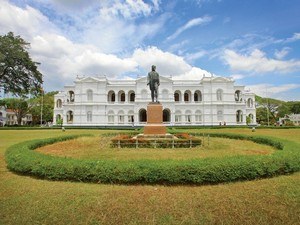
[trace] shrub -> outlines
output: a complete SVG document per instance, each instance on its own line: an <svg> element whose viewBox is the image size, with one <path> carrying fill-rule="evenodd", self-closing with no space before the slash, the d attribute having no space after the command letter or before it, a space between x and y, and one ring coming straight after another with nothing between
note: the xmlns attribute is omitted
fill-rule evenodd
<svg viewBox="0 0 300 225"><path fill-rule="evenodd" d="M77 136L65 136L63 137L29 141L17 144L10 147L5 154L8 168L15 172L32 176L53 180L63 180L100 183L138 184L215 184L225 182L254 179L268 177L300 171L300 157L299 144L286 141L286 146L284 151L275 151L274 155L262 156L239 156L219 158L192 159L186 160L133 160L127 161L105 160L83 160L58 157L46 155L33 151L35 148L49 144L79 137ZM246 136L222 134L225 137L245 138ZM262 141L266 144L266 139L260 139L256 138L255 141ZM271 139L268 140L272 143Z"/></svg>

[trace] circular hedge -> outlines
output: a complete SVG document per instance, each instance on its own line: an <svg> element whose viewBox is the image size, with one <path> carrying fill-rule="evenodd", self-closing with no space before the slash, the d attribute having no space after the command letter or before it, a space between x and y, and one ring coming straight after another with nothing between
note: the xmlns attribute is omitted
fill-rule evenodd
<svg viewBox="0 0 300 225"><path fill-rule="evenodd" d="M76 135L40 140L34 140L20 143L9 147L5 154L7 166L10 170L20 174L28 175L51 180L61 180L100 183L131 184L212 184L269 177L300 171L300 144L289 141L284 141L284 149L282 142L265 137L252 137L243 135L229 134L215 134L211 134L211 136L245 140L250 140L262 144L266 144L272 146L277 149L274 154L270 155L252 156L234 156L219 158L189 159L187 160L131 160L127 161L107 160L83 160L46 155L32 150L39 147L58 142L77 138L84 135Z"/></svg>

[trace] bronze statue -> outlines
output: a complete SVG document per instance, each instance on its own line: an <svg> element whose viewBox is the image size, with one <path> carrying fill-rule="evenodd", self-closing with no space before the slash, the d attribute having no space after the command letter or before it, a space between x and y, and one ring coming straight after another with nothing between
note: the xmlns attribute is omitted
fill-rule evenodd
<svg viewBox="0 0 300 225"><path fill-rule="evenodd" d="M158 87L160 84L159 78L159 74L154 70L156 70L156 66L154 65L152 65L152 71L148 73L147 81L147 85L149 85L151 92L151 94L152 102L158 102ZM155 101L154 100L155 98Z"/></svg>

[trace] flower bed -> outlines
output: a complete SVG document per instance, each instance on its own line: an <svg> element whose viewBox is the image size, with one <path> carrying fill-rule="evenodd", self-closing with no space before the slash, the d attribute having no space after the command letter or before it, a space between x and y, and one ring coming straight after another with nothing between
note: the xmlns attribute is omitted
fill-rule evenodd
<svg viewBox="0 0 300 225"><path fill-rule="evenodd" d="M186 133L181 133L183 134L177 134L173 136L164 138L164 136L151 136L145 137L141 136L141 137L125 134L119 135L111 139L111 146L113 147L124 148L190 148L198 146L202 143L201 139L197 138Z"/></svg>

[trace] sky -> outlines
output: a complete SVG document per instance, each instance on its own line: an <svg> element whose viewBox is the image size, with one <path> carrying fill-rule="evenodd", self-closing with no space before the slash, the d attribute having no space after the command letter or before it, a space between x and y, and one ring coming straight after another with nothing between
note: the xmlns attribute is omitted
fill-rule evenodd
<svg viewBox="0 0 300 225"><path fill-rule="evenodd" d="M133 79L146 76L152 65L156 65L157 71L160 75L182 80L199 80L204 76L221 76L233 78L238 85L243 85L257 95L289 101L300 100L300 0L174 0L170 1L158 0L8 0L0 0L0 35L4 35L11 31L20 36L31 44L29 51L33 60L42 64L38 67L44 76L44 90L49 91L63 90L63 86L72 84L77 76L93 76L104 75L109 79Z"/></svg>

